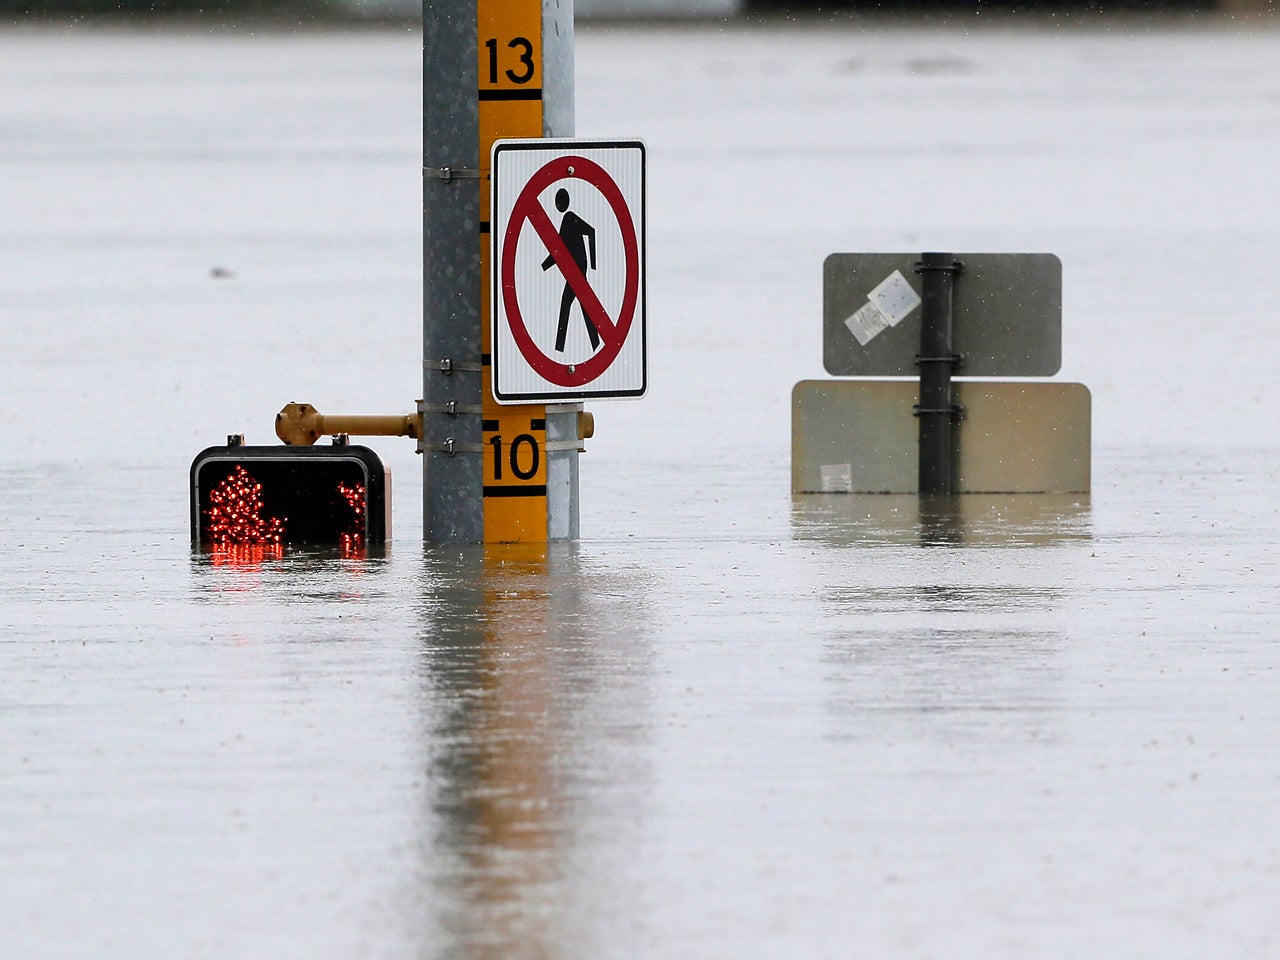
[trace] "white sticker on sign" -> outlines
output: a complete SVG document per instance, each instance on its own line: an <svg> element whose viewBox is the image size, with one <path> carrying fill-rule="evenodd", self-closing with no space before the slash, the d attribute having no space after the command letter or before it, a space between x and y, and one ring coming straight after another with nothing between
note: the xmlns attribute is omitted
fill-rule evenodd
<svg viewBox="0 0 1280 960"><path fill-rule="evenodd" d="M843 464L821 465L820 470L822 493L847 493L852 492L852 466L848 463Z"/></svg>
<svg viewBox="0 0 1280 960"><path fill-rule="evenodd" d="M877 306L887 319L889 324L895 326L921 304L921 298L899 270L895 270L868 294L868 299Z"/></svg>
<svg viewBox="0 0 1280 960"><path fill-rule="evenodd" d="M891 325L889 319L875 303L870 301L844 321L845 324L861 345L865 346L876 336Z"/></svg>

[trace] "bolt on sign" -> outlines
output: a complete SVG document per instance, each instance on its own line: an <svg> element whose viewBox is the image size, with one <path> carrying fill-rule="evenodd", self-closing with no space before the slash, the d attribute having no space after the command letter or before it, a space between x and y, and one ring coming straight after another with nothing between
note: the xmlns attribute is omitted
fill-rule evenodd
<svg viewBox="0 0 1280 960"><path fill-rule="evenodd" d="M641 397L647 388L645 301L644 145L641 141L509 140L495 143L491 159L492 267L492 362L494 395L499 404L555 403L594 398Z"/></svg>

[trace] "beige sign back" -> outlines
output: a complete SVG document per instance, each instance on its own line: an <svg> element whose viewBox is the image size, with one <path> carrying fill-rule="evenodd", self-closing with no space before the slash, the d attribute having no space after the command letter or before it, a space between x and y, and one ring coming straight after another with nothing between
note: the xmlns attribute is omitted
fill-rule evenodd
<svg viewBox="0 0 1280 960"><path fill-rule="evenodd" d="M1091 399L1087 387L1079 383L995 381L956 381L952 386L965 414L954 428L955 491L961 493L1087 493L1091 485ZM917 381L801 381L792 391L792 490L796 493L918 493L918 426L912 410L918 395Z"/></svg>

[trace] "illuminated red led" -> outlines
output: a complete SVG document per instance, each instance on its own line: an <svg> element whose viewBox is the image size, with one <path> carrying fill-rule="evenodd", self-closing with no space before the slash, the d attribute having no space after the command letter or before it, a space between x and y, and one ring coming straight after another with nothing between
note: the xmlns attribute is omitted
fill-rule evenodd
<svg viewBox="0 0 1280 960"><path fill-rule="evenodd" d="M231 473L209 493L209 508L205 511L207 539L214 545L279 545L284 541L285 519L263 515L264 504L261 497L262 487L242 466L236 465Z"/></svg>
<svg viewBox="0 0 1280 960"><path fill-rule="evenodd" d="M356 483L349 486L340 481L337 487L338 492L353 512L352 526L339 536L339 553L345 559L361 559L365 556L366 524L366 514L365 509L366 489L363 484Z"/></svg>

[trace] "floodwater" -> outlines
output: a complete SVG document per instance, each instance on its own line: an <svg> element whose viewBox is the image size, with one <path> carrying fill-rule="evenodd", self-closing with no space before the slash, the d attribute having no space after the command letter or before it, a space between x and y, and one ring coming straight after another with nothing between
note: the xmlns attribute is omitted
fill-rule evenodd
<svg viewBox="0 0 1280 960"><path fill-rule="evenodd" d="M593 408L599 425L582 464L582 541L540 552L420 546L420 468L407 440L373 442L395 473L395 538L387 553L357 561L306 551L255 564L190 552L185 471L196 452L234 432L264 444L284 402L309 401L325 412L408 413L420 391L420 38L413 32L11 30L0 37L0 377L8 439L0 467L0 953L12 957L251 958L1274 957L1280 949L1280 621L1273 358L1280 217L1272 176L1280 145L1280 36L1270 24L974 22L581 29L577 49L579 135L644 137L648 147L650 396ZM1091 497L967 497L955 502L789 493L789 389L821 371L821 262L828 253L926 250L1055 252L1064 262L1063 373L1094 391Z"/></svg>

